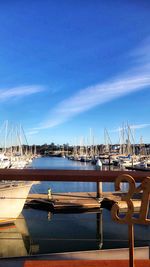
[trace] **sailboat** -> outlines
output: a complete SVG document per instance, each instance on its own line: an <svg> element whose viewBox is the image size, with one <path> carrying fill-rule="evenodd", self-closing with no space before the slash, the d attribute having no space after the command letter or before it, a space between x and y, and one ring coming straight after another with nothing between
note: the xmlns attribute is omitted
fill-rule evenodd
<svg viewBox="0 0 150 267"><path fill-rule="evenodd" d="M26 181L28 182L16 181L0 181L0 224L11 222L12 222L19 216L22 211L24 205L28 194L32 185L35 182ZM6 123L5 132L5 146L4 153L0 153L0 168L3 168L2 169L11 167L10 164L13 165L15 157L12 153L12 148L11 151L11 158L10 155L10 148L8 148L8 137L9 137L8 132L8 122ZM21 138L17 130L16 132L20 142L20 149L22 153L22 151ZM15 168L20 168L16 164ZM21 163L22 161L22 157L20 161ZM22 169L24 166L23 164Z"/></svg>
<svg viewBox="0 0 150 267"><path fill-rule="evenodd" d="M0 153L0 168L4 169L5 168L10 168L11 164L11 163L10 159L6 156L4 154Z"/></svg>
<svg viewBox="0 0 150 267"><path fill-rule="evenodd" d="M6 181L1 181L0 184L0 224L8 223L9 222L13 222L20 214L21 213L27 197L33 182L29 182L13 181L12 182Z"/></svg>

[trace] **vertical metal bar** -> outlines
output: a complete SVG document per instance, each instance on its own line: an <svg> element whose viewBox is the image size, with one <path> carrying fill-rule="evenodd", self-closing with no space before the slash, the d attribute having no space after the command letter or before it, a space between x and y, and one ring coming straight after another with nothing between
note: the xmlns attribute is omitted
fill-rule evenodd
<svg viewBox="0 0 150 267"><path fill-rule="evenodd" d="M134 267L134 225L131 223L128 224L128 229L129 243L129 265L130 267Z"/></svg>
<svg viewBox="0 0 150 267"><path fill-rule="evenodd" d="M102 182L97 182L97 196L95 197L99 198L102 198Z"/></svg>

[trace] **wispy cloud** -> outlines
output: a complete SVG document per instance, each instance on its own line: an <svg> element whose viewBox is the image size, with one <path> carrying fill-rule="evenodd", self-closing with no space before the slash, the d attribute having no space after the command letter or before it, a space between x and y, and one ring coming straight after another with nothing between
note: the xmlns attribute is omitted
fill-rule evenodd
<svg viewBox="0 0 150 267"><path fill-rule="evenodd" d="M140 129L150 127L150 123L146 123L148 124L143 124L131 125L130 128L133 129Z"/></svg>
<svg viewBox="0 0 150 267"><path fill-rule="evenodd" d="M134 62L138 63L142 65L142 64L146 66L148 64L149 66L150 62L150 37L147 37L147 38L143 40L140 46L135 49L135 50L130 53L130 56L133 58Z"/></svg>
<svg viewBox="0 0 150 267"><path fill-rule="evenodd" d="M96 106L113 100L117 98L121 97L136 91L141 90L150 85L150 76L144 74L139 76L139 74L132 77L121 78L116 80L94 86L89 87L82 90L72 97L67 99L62 102L53 110L51 112L49 115L49 119L42 123L39 128L48 128L53 127L62 123L63 123L71 118Z"/></svg>
<svg viewBox="0 0 150 267"><path fill-rule="evenodd" d="M133 52L130 56L135 64L134 67L132 64L132 70L130 67L125 73L118 75L115 79L111 80L92 86L83 89L71 97L59 103L54 109L50 111L47 119L41 123L37 129L44 129L53 127L63 123L67 121L73 117L79 114L87 111L97 106L108 102L124 96L144 89L150 85L150 57L145 55L150 54L150 48L147 41L145 47L137 49Z"/></svg>
<svg viewBox="0 0 150 267"><path fill-rule="evenodd" d="M38 93L44 90L44 87L36 85L30 85L26 86L22 86L10 88L8 89L9 88L4 89L0 89L0 101L5 101L11 98L23 97L37 93Z"/></svg>
<svg viewBox="0 0 150 267"><path fill-rule="evenodd" d="M141 129L150 127L150 123L147 123L143 124L138 124L128 125L128 124L121 127L115 128L117 129L110 130L108 131L112 133L113 132L119 132L123 130L124 129L128 129L129 128L134 130L135 129Z"/></svg>
<svg viewBox="0 0 150 267"><path fill-rule="evenodd" d="M39 131L37 130L34 130L26 132L27 135L29 136L37 134Z"/></svg>

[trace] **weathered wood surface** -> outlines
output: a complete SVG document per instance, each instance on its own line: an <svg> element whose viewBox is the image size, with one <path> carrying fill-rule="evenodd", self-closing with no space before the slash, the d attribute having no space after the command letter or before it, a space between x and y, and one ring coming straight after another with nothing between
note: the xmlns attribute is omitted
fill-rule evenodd
<svg viewBox="0 0 150 267"><path fill-rule="evenodd" d="M50 209L51 210L58 211L62 211L67 210L65 211L82 210L100 209L100 204L98 200L96 198L96 193L60 193L62 194L55 193L57 194L52 194L52 198L50 199L49 199L47 194L29 194L28 198L27 199L26 204L32 207L36 207L36 205L38 209L38 206L42 208L43 207L44 209L44 206Z"/></svg>
<svg viewBox="0 0 150 267"><path fill-rule="evenodd" d="M99 210L101 206L102 207L105 208L110 209L114 203L118 203L118 204L120 208L120 212L126 212L128 207L127 208L127 204L125 201L121 201L122 194L121 193L103 192L103 196L100 200L96 198L96 193L94 192L72 192L70 193L53 193L51 199L48 199L48 195L46 194L29 194L27 199L26 201L26 205L36 208L41 208L49 210L60 211L66 210L70 211L77 210L91 210L95 209ZM138 198L133 200L134 208L135 212L139 212L141 203L141 202Z"/></svg>

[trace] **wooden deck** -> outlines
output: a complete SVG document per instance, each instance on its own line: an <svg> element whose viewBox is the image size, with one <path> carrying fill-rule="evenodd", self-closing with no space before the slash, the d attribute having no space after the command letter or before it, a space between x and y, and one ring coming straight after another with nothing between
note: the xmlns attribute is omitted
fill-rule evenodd
<svg viewBox="0 0 150 267"><path fill-rule="evenodd" d="M33 208L48 210L56 212L72 212L76 211L77 212L99 210L100 208L104 208L111 209L112 205L116 202L119 204L121 213L122 212L126 212L127 210L127 205L125 201L121 201L121 197L122 195L121 193L103 192L102 198L98 199L95 192L72 192L68 193L53 193L51 199L48 199L48 195L46 194L29 194L27 199L26 202L26 206ZM141 204L141 201L138 199L134 199L133 201L135 209L135 212L139 212Z"/></svg>
<svg viewBox="0 0 150 267"><path fill-rule="evenodd" d="M100 208L100 204L98 200L97 198L96 200L96 193L55 193L57 194L52 194L52 198L48 200L48 195L46 194L29 194L26 203L26 205L34 208L39 208L49 210L56 212L69 212L78 211L93 210L98 209Z"/></svg>

